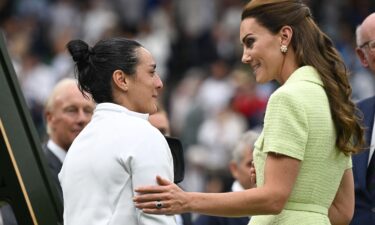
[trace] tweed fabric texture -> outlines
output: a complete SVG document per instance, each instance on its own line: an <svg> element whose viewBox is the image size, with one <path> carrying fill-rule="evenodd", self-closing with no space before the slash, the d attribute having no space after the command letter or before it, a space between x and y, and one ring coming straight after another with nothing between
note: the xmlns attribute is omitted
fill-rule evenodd
<svg viewBox="0 0 375 225"><path fill-rule="evenodd" d="M279 215L253 216L249 224L254 225L280 224L321 225L330 224L327 214L338 188L345 170L351 168L351 157L345 155L335 147L336 133L332 119L328 99L318 72L312 66L305 66L296 70L282 86L271 95L267 107L263 131L255 144L254 157L258 186L262 186L264 182L264 169L267 153L272 152L282 154L300 160L301 166L293 191L283 211Z"/></svg>

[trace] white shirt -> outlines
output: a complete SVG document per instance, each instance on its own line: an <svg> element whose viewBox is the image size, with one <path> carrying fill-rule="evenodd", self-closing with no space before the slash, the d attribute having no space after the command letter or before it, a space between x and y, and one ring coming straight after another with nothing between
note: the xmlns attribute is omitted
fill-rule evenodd
<svg viewBox="0 0 375 225"><path fill-rule="evenodd" d="M235 180L233 183L231 188L232 192L243 191L245 190L239 182L240 181Z"/></svg>
<svg viewBox="0 0 375 225"><path fill-rule="evenodd" d="M55 142L50 139L49 139L47 143L47 148L59 159L61 163L63 163L66 156L67 151L62 148L55 143Z"/></svg>
<svg viewBox="0 0 375 225"><path fill-rule="evenodd" d="M369 154L368 165L369 165L371 158L374 152L375 146L375 113L374 116L374 122L372 131L372 135L370 145L370 150Z"/></svg>
<svg viewBox="0 0 375 225"><path fill-rule="evenodd" d="M134 225L175 225L176 221L173 216L144 214L141 210L136 209L132 200L135 195L134 189L139 186L150 185L156 185L156 174L173 181L173 158L167 143L162 134L148 122L148 114L142 114L130 111L119 105L108 103L97 104L92 120L81 132L73 142L68 152L59 176L64 196L64 225L121 225L125 224Z"/></svg>

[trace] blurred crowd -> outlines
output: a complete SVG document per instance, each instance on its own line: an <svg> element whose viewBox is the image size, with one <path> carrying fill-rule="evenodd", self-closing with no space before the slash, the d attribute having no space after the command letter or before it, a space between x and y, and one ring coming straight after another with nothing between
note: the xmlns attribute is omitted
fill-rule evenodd
<svg viewBox="0 0 375 225"><path fill-rule="evenodd" d="M161 103L169 116L172 136L180 138L184 146L187 168L183 188L192 191L228 191L230 177L228 167L231 152L241 135L248 130L261 130L263 117L268 98L273 91L278 87L276 83L256 84L250 69L241 65L242 47L239 40L239 26L242 7L247 1L242 0L60 0L0 0L0 27L7 40L7 47L28 106L42 141L45 140L45 122L43 118L44 104L53 86L62 78L74 76L73 63L66 50L65 46L68 41L74 39L82 39L91 44L107 37L122 36L135 39L151 51L157 62L157 70L164 83ZM355 28L366 16L375 11L375 0L306 0L316 20L324 31L331 37L342 55L350 71L353 90L353 99L358 100L375 94L375 78L362 68L355 54Z"/></svg>

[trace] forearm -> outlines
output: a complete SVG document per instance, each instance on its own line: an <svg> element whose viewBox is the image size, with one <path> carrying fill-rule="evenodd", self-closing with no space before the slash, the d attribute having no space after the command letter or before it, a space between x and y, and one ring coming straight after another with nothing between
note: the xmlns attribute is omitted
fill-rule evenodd
<svg viewBox="0 0 375 225"><path fill-rule="evenodd" d="M346 211L344 212L340 211L340 208L339 208L334 204L333 203L329 209L329 214L328 212L329 219L332 225L345 225L349 224L352 218L353 217L348 216Z"/></svg>
<svg viewBox="0 0 375 225"><path fill-rule="evenodd" d="M236 217L263 214L276 214L280 212L286 202L278 197L277 193L271 193L271 191L264 188L255 188L239 192L217 193L200 193L194 192L188 193L190 200L186 206L188 211L202 214L218 216Z"/></svg>
<svg viewBox="0 0 375 225"><path fill-rule="evenodd" d="M265 177L262 187L254 188L239 192L219 193L208 193L186 192L182 191L178 186L158 176L157 181L160 186L138 187L135 191L139 193L133 200L137 208L142 209L145 213L158 214L174 214L186 212L193 212L201 214L220 216L235 217L253 215L279 214L282 210L289 197L299 170L300 161L289 157L277 156L271 154L267 157L265 173ZM161 200L165 205L161 208L155 207L155 201Z"/></svg>
<svg viewBox="0 0 375 225"><path fill-rule="evenodd" d="M354 184L353 177L351 169L347 169L344 174L341 181L339 188L333 201L329 209L329 213L328 215L330 220L333 225L344 225L349 224L353 216L354 212L354 206L355 202L354 197Z"/></svg>

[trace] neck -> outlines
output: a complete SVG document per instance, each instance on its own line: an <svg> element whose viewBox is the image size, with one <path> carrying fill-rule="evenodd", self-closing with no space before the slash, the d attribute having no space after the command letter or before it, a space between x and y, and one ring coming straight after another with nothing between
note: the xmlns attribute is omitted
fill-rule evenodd
<svg viewBox="0 0 375 225"><path fill-rule="evenodd" d="M282 85L286 82L291 75L298 67L298 66L295 60L292 60L289 50L284 56L279 75L279 79L278 82Z"/></svg>

